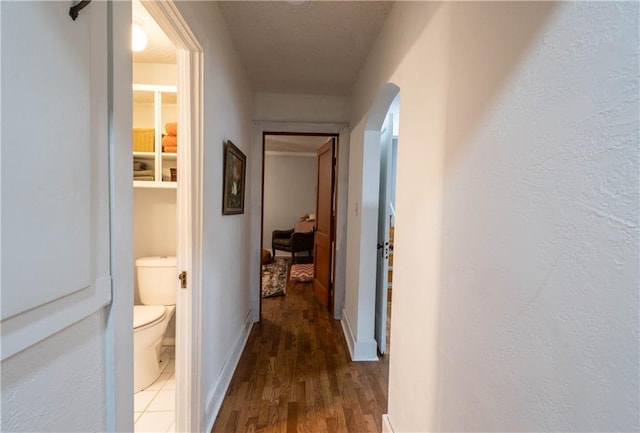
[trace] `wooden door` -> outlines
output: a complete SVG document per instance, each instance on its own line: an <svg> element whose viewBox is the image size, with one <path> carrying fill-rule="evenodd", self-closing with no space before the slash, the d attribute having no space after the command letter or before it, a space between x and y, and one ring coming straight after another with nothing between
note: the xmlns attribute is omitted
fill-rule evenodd
<svg viewBox="0 0 640 433"><path fill-rule="evenodd" d="M334 228L333 217L333 201L335 174L334 170L335 138L331 138L317 151L317 162L318 166L317 181L316 222L316 230L314 244L314 275L313 288L315 297L322 306L331 311L332 301L332 257L333 249L332 245Z"/></svg>

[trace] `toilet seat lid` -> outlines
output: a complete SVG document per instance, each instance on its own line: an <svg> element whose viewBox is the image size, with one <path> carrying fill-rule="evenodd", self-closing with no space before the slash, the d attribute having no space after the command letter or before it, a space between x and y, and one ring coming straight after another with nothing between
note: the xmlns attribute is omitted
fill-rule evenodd
<svg viewBox="0 0 640 433"><path fill-rule="evenodd" d="M148 324L158 320L164 316L165 312L165 307L156 305L154 306L139 305L135 305L134 310L133 325L134 329Z"/></svg>

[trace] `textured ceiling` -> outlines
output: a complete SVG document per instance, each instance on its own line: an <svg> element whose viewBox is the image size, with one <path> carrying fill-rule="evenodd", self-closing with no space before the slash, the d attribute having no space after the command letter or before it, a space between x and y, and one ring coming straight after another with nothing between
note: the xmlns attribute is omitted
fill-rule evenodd
<svg viewBox="0 0 640 433"><path fill-rule="evenodd" d="M217 3L227 23L235 47L244 65L254 92L329 95L348 95L360 69L391 7L393 2L368 0L362 1L312 1L221 1ZM134 0L132 5L133 21L140 24L149 37L148 47L143 52L133 53L133 61L144 63L176 63L176 49L138 0Z"/></svg>
<svg viewBox="0 0 640 433"><path fill-rule="evenodd" d="M223 1L217 2L228 25L235 46L245 66L254 92L335 95L348 95L360 69L391 7L392 2L372 1Z"/></svg>
<svg viewBox="0 0 640 433"><path fill-rule="evenodd" d="M176 49L175 47L142 5L139 1L132 1L132 22L139 24L148 37L148 45L146 49L140 52L133 52L133 62L140 63L165 63L176 64Z"/></svg>

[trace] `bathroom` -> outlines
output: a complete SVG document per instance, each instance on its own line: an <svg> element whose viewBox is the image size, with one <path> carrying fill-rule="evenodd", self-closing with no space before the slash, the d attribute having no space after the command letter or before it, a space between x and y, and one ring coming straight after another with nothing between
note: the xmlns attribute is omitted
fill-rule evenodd
<svg viewBox="0 0 640 433"><path fill-rule="evenodd" d="M133 245L135 273L134 282L134 424L136 432L153 431L175 431L175 359L176 319L175 308L178 285L176 265L177 243L177 88L176 49L140 2L134 1L132 5L133 93L133 160L134 234Z"/></svg>

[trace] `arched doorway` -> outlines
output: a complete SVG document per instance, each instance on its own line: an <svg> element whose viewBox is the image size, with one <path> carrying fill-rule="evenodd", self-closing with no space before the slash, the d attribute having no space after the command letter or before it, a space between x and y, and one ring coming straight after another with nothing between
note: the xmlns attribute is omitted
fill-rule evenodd
<svg viewBox="0 0 640 433"><path fill-rule="evenodd" d="M367 118L365 129L363 164L363 177L371 180L363 183L363 197L372 197L368 213L365 215L363 205L363 234L368 238L376 239L376 247L374 255L371 251L361 251L369 260L371 269L375 268L375 280L368 284L371 288L367 295L375 298L375 303L367 304L373 306L373 310L365 313L373 316L373 332L379 354L383 355L388 352L389 329L393 254L393 238L395 214L395 155L397 155L400 91L399 87L392 83L387 83L380 91Z"/></svg>

